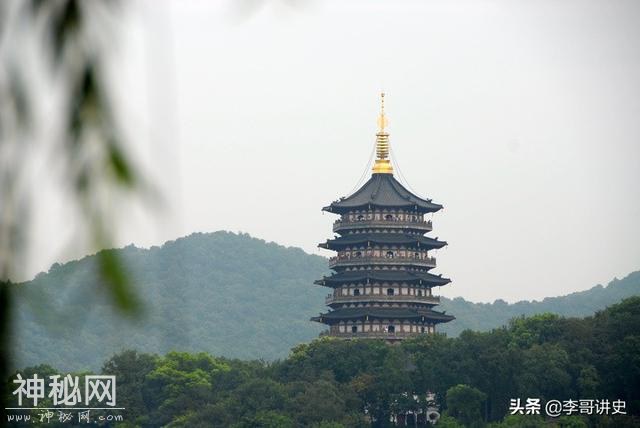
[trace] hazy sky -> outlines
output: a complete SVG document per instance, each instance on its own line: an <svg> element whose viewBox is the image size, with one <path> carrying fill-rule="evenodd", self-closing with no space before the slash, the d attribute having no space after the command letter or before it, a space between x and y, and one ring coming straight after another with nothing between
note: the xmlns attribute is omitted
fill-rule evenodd
<svg viewBox="0 0 640 428"><path fill-rule="evenodd" d="M330 237L333 217L319 209L351 191L362 174L375 138L379 91L385 89L392 149L404 177L416 192L446 206L434 216L434 235L450 243L437 253L439 272L454 280L440 294L480 301L534 299L582 290L640 268L640 15L638 1L366 1L129 2L113 68L114 82L136 160L156 180L165 200L164 209L123 210L119 244L153 245L198 231L228 230L248 232L254 236L323 255L315 246ZM78 257L83 251L67 244L71 227L55 205L37 220L37 256L30 272L46 270L53 261Z"/></svg>

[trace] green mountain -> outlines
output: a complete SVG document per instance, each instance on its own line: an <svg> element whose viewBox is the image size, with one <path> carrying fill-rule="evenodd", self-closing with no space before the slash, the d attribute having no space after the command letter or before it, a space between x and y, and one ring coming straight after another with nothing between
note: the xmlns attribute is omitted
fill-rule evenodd
<svg viewBox="0 0 640 428"><path fill-rule="evenodd" d="M511 304L501 300L497 300L492 303L475 303L467 301L460 297L452 299L442 298L442 303L439 307L456 316L456 320L443 326L438 330L456 336L465 329L470 329L480 331L489 331L494 328L505 324L514 317L526 316L548 312L558 314L567 317L585 317L631 296L640 295L640 270L627 275L624 279L613 279L607 286L597 285L585 291L577 292L563 296L546 298L541 301L521 301Z"/></svg>
<svg viewBox="0 0 640 428"><path fill-rule="evenodd" d="M114 311L99 285L95 255L64 264L54 264L48 272L39 274L34 280L16 285L15 297L18 309L13 316L14 366L24 367L46 362L63 370L94 369L115 352L132 348L142 352L165 353L171 350L200 351L227 357L270 360L285 357L293 345L313 340L324 327L307 320L325 309L323 300L328 290L314 285L312 281L328 273L326 258L307 254L300 249L280 246L242 234L216 232L207 234L197 233L146 250L131 246L113 251L124 261L144 305L143 314L131 320ZM585 316L632 295L640 294L640 272L635 272L621 280L614 280L606 287L598 286L586 291L536 302L507 303L499 300L491 304L470 303L461 298L443 300L440 308L456 316L455 320L439 330L455 336L464 329L490 330L519 315L550 312L568 316Z"/></svg>

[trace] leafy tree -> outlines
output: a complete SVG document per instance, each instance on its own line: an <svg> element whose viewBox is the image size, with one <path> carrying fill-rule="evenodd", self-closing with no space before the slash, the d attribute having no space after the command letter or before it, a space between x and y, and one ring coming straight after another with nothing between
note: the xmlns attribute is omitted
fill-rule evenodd
<svg viewBox="0 0 640 428"><path fill-rule="evenodd" d="M505 417L502 421L489 424L489 428L541 428L548 427L547 423L542 416L538 415L521 415L509 415Z"/></svg>
<svg viewBox="0 0 640 428"><path fill-rule="evenodd" d="M230 369L227 365L204 353L192 355L184 352L170 352L164 358L160 359L153 370L146 375L144 390L145 403L156 409L151 419L163 424L170 422L173 417L183 415L190 411L194 410L207 403L212 398L213 377L218 372Z"/></svg>
<svg viewBox="0 0 640 428"><path fill-rule="evenodd" d="M463 428L465 427L461 424L454 418L450 416L443 414L438 421L436 425L439 428Z"/></svg>
<svg viewBox="0 0 640 428"><path fill-rule="evenodd" d="M600 382L599 377L597 370L594 366L590 365L581 369L579 376L577 380L578 386L579 396L584 397L596 397L596 396Z"/></svg>
<svg viewBox="0 0 640 428"><path fill-rule="evenodd" d="M475 388L465 385L460 384L450 388L446 394L447 414L453 417L465 426L470 427L483 425L483 410L487 395Z"/></svg>
<svg viewBox="0 0 640 428"><path fill-rule="evenodd" d="M519 396L528 397L536 397L550 399L564 399L569 398L572 394L571 386L572 380L570 373L568 372L569 362L569 356L566 350L562 348L559 344L544 343L541 345L535 344L523 352L523 372L516 377L519 390Z"/></svg>
<svg viewBox="0 0 640 428"><path fill-rule="evenodd" d="M115 355L104 363L102 373L116 376L117 384L117 400L126 408L123 412L124 419L128 421L133 421L137 417L144 415L148 415L149 411L144 399L143 390L147 376L156 368L158 357L146 354L141 354L133 350L128 350Z"/></svg>
<svg viewBox="0 0 640 428"><path fill-rule="evenodd" d="M312 383L303 382L292 384L288 408L294 416L298 426L308 426L314 423L319 423L325 421L339 421L346 411L346 402L344 394L344 390L341 390L339 385L334 382L321 379Z"/></svg>
<svg viewBox="0 0 640 428"><path fill-rule="evenodd" d="M241 422L232 426L234 428L291 428L295 427L293 419L285 414L280 413L273 411L258 411L255 416L246 418Z"/></svg>

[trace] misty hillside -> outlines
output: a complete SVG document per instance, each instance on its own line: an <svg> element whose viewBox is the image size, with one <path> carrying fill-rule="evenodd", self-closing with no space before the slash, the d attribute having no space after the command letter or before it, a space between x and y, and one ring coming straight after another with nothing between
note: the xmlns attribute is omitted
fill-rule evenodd
<svg viewBox="0 0 640 428"><path fill-rule="evenodd" d="M613 279L607 286L597 285L585 291L572 293L565 296L545 298L541 301L522 301L510 304L502 300L497 300L492 303L473 303L459 297L452 299L442 298L442 303L440 307L455 315L457 319L440 328L439 331L446 332L450 335L457 335L465 329L488 331L500 325L506 324L510 319L523 315L529 315L546 312L556 313L568 317L584 317L633 295L640 295L640 271L636 271L621 279Z"/></svg>
<svg viewBox="0 0 640 428"><path fill-rule="evenodd" d="M307 320L325 309L323 299L329 290L313 285L313 281L328 273L326 258L307 254L298 248L288 248L241 234L217 232L208 234L198 233L148 249L141 249L131 246L116 251L126 263L144 305L144 313L137 319L128 319L113 311L96 284L96 257L91 256L61 265L56 264L33 280L16 286L16 298L20 308L14 316L14 365L22 367L46 362L62 369L96 368L113 353L130 348L145 352L165 353L170 350L205 351L217 355L247 359L261 358L267 360L285 357L292 346L314 339L324 327ZM455 336L464 329L487 330L502 325L515 316L549 311L568 316L588 315L630 295L640 294L640 272L636 272L621 280L615 280L606 287L598 286L583 292L536 302L477 304L460 299L443 299L440 308L456 316L456 320L439 329Z"/></svg>

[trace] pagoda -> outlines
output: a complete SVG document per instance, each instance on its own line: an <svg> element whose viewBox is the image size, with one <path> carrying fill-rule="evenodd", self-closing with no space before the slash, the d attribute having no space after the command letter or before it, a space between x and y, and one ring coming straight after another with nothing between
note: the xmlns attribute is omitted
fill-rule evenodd
<svg viewBox="0 0 640 428"><path fill-rule="evenodd" d="M386 131L387 120L385 114L383 93L376 137L376 157L371 178L355 192L332 203L322 210L341 216L333 223L333 231L338 235L318 246L338 253L329 259L329 266L334 272L314 283L329 288L333 291L325 299L331 310L310 319L330 326L323 334L346 339L363 338L378 338L394 341L417 335L435 333L437 324L454 320L453 316L432 309L439 304L439 298L432 293L432 289L450 283L450 279L431 273L437 265L431 251L445 247L447 242L424 236L432 230L432 221L425 219L425 215L439 211L443 206L415 195L394 178L389 149L389 135Z"/></svg>

